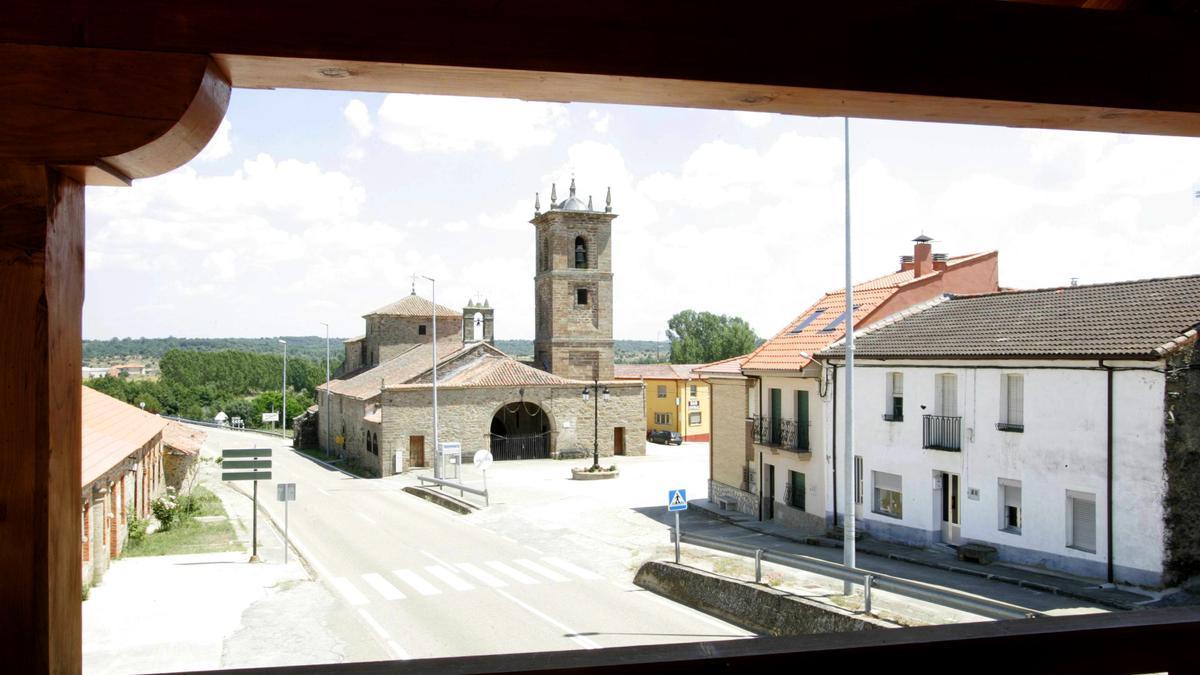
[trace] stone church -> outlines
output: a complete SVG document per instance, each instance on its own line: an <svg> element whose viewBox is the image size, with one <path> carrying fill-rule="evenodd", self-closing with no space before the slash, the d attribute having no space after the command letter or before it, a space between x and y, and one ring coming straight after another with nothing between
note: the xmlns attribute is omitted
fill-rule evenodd
<svg viewBox="0 0 1200 675"><path fill-rule="evenodd" d="M535 199L535 353L532 363L521 362L494 347L494 310L486 300L469 302L460 313L413 294L365 315L365 335L345 341L345 360L327 387L318 387L317 436L322 449L358 462L383 476L433 464L433 378L436 359L439 441L460 443L465 462L479 449L489 448L497 460L591 456L596 439L601 455L642 455L645 451L645 421L642 383L613 380L611 225L614 218L609 192L603 212L577 197L573 178L567 198L559 202L553 185L548 210L541 211L540 198Z"/></svg>

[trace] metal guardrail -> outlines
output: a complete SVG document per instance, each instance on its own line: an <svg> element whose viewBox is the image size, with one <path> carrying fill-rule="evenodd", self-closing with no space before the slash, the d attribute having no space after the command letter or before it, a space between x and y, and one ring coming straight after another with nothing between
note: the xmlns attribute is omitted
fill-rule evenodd
<svg viewBox="0 0 1200 675"><path fill-rule="evenodd" d="M225 430L251 432L278 436L287 439L291 439L294 437L285 435L279 431L263 429L242 427L236 427L226 424L221 424L210 421L193 419L167 415L159 415L164 419L191 424L201 425L207 427Z"/></svg>
<svg viewBox="0 0 1200 675"><path fill-rule="evenodd" d="M870 592L872 588L995 619L1019 619L1044 617L1042 613L1026 608L928 584L842 565L811 557L734 544L720 539L685 532L680 535L681 542L756 559L756 579L761 582L761 560L830 577L846 582L863 585L867 611L870 611Z"/></svg>
<svg viewBox="0 0 1200 675"><path fill-rule="evenodd" d="M488 490L475 488L459 483L454 482L427 476L418 476L419 481L432 483L441 486L459 490L461 497L463 492L468 492L485 498L485 505L490 506L490 500Z"/></svg>

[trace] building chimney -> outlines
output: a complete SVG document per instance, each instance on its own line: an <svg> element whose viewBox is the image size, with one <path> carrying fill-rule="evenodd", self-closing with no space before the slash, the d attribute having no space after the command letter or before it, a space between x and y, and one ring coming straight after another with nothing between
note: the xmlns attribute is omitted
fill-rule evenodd
<svg viewBox="0 0 1200 675"><path fill-rule="evenodd" d="M933 272L932 251L931 242L932 238L922 234L913 240L915 242L914 249L913 260L914 278L918 278Z"/></svg>
<svg viewBox="0 0 1200 675"><path fill-rule="evenodd" d="M947 269L947 254L943 253L933 253L932 260L934 271L941 271Z"/></svg>
<svg viewBox="0 0 1200 675"><path fill-rule="evenodd" d="M913 269L913 257L910 255L901 255L900 258L900 271L907 271Z"/></svg>

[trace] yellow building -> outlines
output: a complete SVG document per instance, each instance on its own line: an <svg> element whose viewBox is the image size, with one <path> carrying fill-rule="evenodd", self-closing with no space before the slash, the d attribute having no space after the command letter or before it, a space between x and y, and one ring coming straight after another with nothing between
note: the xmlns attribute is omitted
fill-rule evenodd
<svg viewBox="0 0 1200 675"><path fill-rule="evenodd" d="M615 364L615 380L641 380L644 384L646 427L647 431L665 430L679 432L685 441L700 441L707 442L710 438L710 421L711 413L709 384L692 373L696 365L657 364Z"/></svg>

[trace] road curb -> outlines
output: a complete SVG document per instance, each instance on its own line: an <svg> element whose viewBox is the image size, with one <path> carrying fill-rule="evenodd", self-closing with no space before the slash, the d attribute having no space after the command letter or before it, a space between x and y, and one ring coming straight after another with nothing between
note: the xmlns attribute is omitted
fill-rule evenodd
<svg viewBox="0 0 1200 675"><path fill-rule="evenodd" d="M311 580L316 581L319 577L311 563L296 544L292 538L284 535L284 530L261 502L255 502L257 509L279 536L286 546L301 564L308 573ZM249 500L254 501L253 496L245 491L235 483L231 483L228 487Z"/></svg>
<svg viewBox="0 0 1200 675"><path fill-rule="evenodd" d="M1092 595L1037 582L980 571L972 570L945 563L928 561L889 552L880 552L872 551L869 545L865 547L858 545L856 551L869 555L954 573L970 575L1027 589L1090 602L1113 609L1129 611L1136 608L1124 602L1096 597ZM812 537L794 537L758 528L701 507L700 510L710 517L742 529L806 545L825 545ZM842 548L835 543L831 548Z"/></svg>
<svg viewBox="0 0 1200 675"><path fill-rule="evenodd" d="M319 464L325 467L339 472L351 478L365 480L364 478L355 474L349 472L328 462L322 460L306 453L299 451L293 447L291 448L284 448L303 458Z"/></svg>

